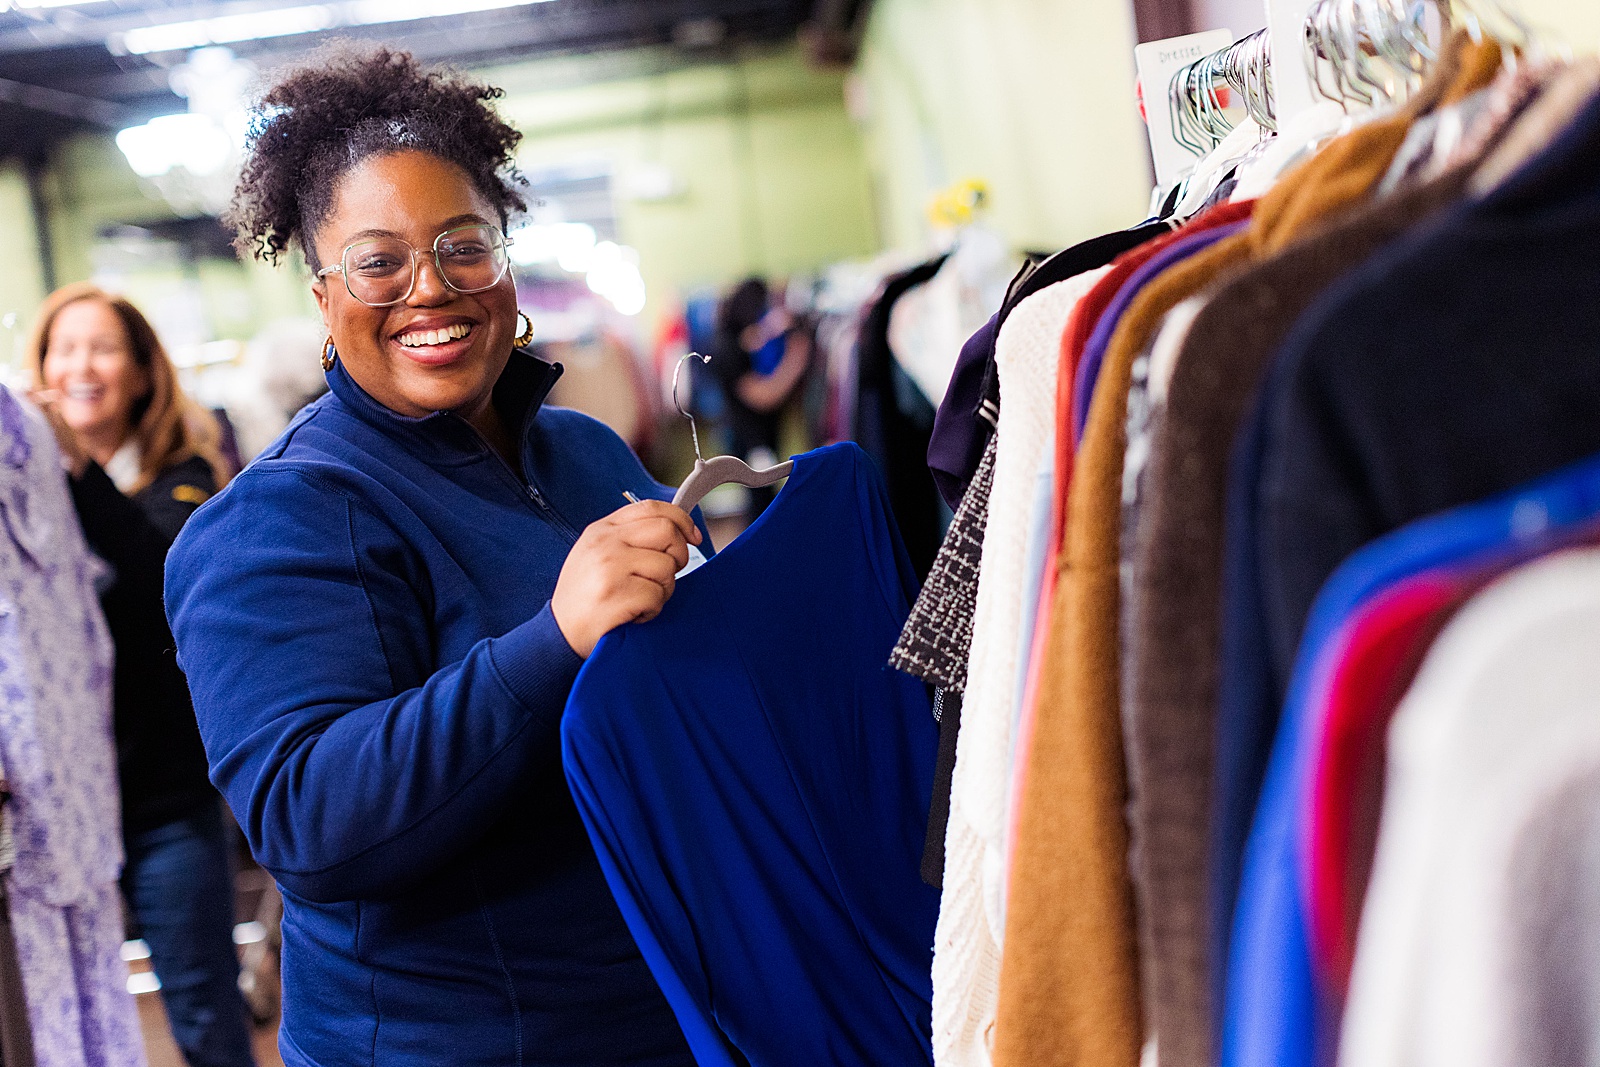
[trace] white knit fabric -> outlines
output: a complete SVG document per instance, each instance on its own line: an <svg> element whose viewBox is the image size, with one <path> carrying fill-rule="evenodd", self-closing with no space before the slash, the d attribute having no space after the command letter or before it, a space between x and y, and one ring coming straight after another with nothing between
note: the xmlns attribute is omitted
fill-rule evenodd
<svg viewBox="0 0 1600 1067"><path fill-rule="evenodd" d="M1346 1067L1508 1067L1527 1063L1600 1063L1600 904L1593 891L1600 874L1600 656L1600 549L1566 551L1520 569L1475 597L1440 635L1390 726L1386 784L1377 854L1361 921L1338 1061Z"/></svg>
<svg viewBox="0 0 1600 1067"><path fill-rule="evenodd" d="M1061 337L1072 308L1106 272L1102 268L1047 287L1019 304L1004 321L995 346L1001 396L995 473L983 546L968 678L953 777L942 895L933 962L933 1050L937 1067L985 1067L990 1063L997 1003L1004 899L1004 838L1012 722L1011 705L1017 672L1028 525L1035 477L1054 444L1055 401Z"/></svg>

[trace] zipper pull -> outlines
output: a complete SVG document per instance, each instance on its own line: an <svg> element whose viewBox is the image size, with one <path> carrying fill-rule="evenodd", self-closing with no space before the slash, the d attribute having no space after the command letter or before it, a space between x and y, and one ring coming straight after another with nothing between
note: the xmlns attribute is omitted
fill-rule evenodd
<svg viewBox="0 0 1600 1067"><path fill-rule="evenodd" d="M541 508L545 510L550 510L549 506L542 494L533 486L529 483L526 487L531 499Z"/></svg>

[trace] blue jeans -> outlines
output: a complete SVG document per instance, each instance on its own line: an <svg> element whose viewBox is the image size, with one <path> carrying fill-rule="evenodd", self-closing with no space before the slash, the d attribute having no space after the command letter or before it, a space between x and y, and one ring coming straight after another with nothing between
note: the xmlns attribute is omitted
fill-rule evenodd
<svg viewBox="0 0 1600 1067"><path fill-rule="evenodd" d="M240 968L232 936L235 901L228 837L219 807L212 806L195 815L125 836L126 865L120 882L138 931L149 947L173 1034L190 1067L254 1067L247 1011L237 984Z"/></svg>

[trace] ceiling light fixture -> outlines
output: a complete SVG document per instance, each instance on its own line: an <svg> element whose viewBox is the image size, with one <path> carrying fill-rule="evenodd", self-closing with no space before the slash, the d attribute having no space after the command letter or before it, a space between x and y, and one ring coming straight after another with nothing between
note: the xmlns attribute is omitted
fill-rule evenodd
<svg viewBox="0 0 1600 1067"><path fill-rule="evenodd" d="M145 124L122 129L114 139L132 169L182 216L219 212L229 203L242 158L248 123L247 89L255 75L254 68L223 46L194 50L169 75L173 90L188 99L189 112L155 117Z"/></svg>
<svg viewBox="0 0 1600 1067"><path fill-rule="evenodd" d="M191 49L200 47L316 32L339 28L402 22L523 6L548 0L344 0L340 2L261 10L132 29L114 37L108 42L116 52L138 55Z"/></svg>
<svg viewBox="0 0 1600 1067"><path fill-rule="evenodd" d="M142 177L153 178L167 173L177 167L183 167L194 175L207 176L218 172L226 166L234 146L228 134L206 114L180 113L153 118L144 125L127 128L117 134L115 140L133 170Z"/></svg>

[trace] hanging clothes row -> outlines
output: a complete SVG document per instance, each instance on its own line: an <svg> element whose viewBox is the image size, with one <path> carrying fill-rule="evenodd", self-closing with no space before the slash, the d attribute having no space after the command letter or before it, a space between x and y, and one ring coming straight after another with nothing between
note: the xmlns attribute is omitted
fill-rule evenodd
<svg viewBox="0 0 1600 1067"><path fill-rule="evenodd" d="M923 870L942 891L933 959L932 1048L937 1065L1160 1067L1579 1062L1592 1053L1594 983L1582 952L1600 932L1578 890L1593 846L1599 740L1583 643L1597 638L1600 431L1600 60L1561 61L1526 37L1497 39L1476 24L1406 58L1424 73L1389 104L1282 122L1276 139L1197 169L1207 183L1167 198L1196 211L1100 237L1023 270L992 319L963 347L930 434L927 463L955 517L890 661L936 687L942 739ZM1384 39L1384 57L1417 36L1409 22ZM1339 72L1338 85L1377 84L1366 71Z"/></svg>

